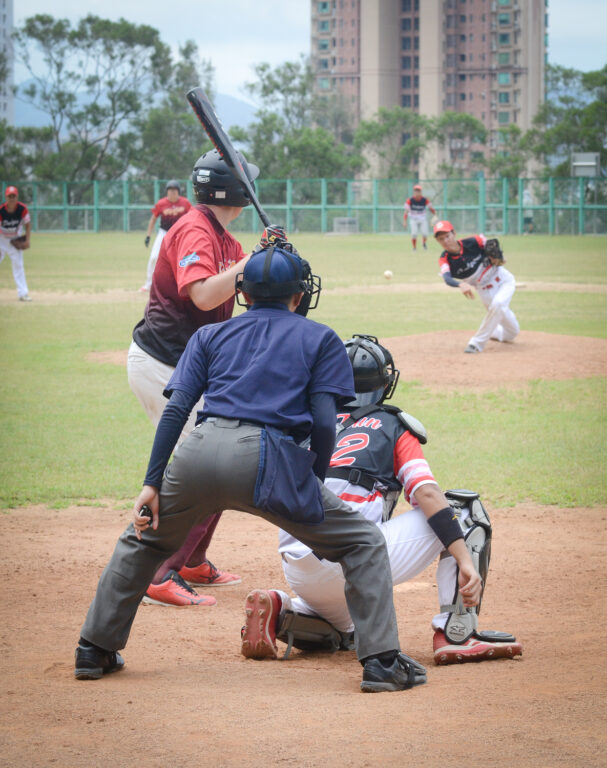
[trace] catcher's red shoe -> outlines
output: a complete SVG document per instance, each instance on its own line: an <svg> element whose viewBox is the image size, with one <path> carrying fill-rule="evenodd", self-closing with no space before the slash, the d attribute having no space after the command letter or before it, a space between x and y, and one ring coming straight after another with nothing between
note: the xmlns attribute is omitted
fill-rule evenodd
<svg viewBox="0 0 607 768"><path fill-rule="evenodd" d="M276 634L277 624L282 602L278 593L272 590L254 590L248 594L245 603L245 624L242 629L241 634L242 643L241 652L244 657L254 659L277 658Z"/></svg>
<svg viewBox="0 0 607 768"><path fill-rule="evenodd" d="M436 630L433 637L434 660L437 665L441 665L499 659L504 658L512 658L518 655L522 655L522 644L516 641L504 642L499 641L493 642L473 637L461 644L450 644L441 630Z"/></svg>

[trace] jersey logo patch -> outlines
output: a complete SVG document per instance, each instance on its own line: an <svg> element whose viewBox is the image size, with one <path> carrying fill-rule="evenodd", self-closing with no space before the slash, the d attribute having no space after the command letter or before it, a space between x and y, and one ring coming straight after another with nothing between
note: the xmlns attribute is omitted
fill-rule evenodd
<svg viewBox="0 0 607 768"><path fill-rule="evenodd" d="M196 252L193 252L185 257L179 261L179 267L185 267L200 260L200 258Z"/></svg>

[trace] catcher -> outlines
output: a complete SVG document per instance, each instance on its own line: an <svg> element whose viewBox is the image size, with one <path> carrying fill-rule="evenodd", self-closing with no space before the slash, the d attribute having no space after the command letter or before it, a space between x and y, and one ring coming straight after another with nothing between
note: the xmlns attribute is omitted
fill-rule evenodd
<svg viewBox="0 0 607 768"><path fill-rule="evenodd" d="M453 287L458 287L466 298L473 299L475 287L487 310L485 317L475 334L470 339L464 351L470 354L482 352L489 339L501 342L512 342L521 329L515 315L509 307L515 290L515 278L504 266L505 260L497 239L487 239L481 234L457 241L453 225L447 221L438 221L434 227L434 236L444 250L439 258L440 272L446 284Z"/></svg>
<svg viewBox="0 0 607 768"><path fill-rule="evenodd" d="M27 207L18 200L18 189L14 186L8 186L5 191L6 202L0 206L0 264L7 253L11 259L13 275L17 290L19 301L31 301L26 280L24 266L23 251L30 247L31 221Z"/></svg>
<svg viewBox="0 0 607 768"><path fill-rule="evenodd" d="M522 647L510 633L478 631L477 620L481 599L468 600L466 585L478 584L482 595L489 566L492 530L489 517L476 492L460 490L442 493L420 448L426 441L425 430L419 421L397 408L383 403L393 395L399 376L390 351L378 343L376 337L356 334L344 343L353 369L356 396L338 416L337 439L324 484L327 488L378 526L386 541L393 584L398 585L414 577L440 556L437 577L440 612L432 620L434 657L437 665L513 657L522 654ZM286 531L280 530L279 546L285 578L297 597L291 598L281 590L255 590L247 595L240 650L245 657L258 659L278 657L277 638L287 643L286 657L293 647L310 650L349 648L354 628L344 596L344 576L338 565L322 558ZM392 514L401 493L413 509L393 518ZM457 520L459 524L447 533L445 525Z"/></svg>

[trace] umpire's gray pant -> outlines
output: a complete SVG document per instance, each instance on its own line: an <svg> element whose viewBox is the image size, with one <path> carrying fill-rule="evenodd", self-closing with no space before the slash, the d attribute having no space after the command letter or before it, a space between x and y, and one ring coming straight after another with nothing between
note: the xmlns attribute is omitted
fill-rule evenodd
<svg viewBox="0 0 607 768"><path fill-rule="evenodd" d="M113 554L101 577L81 633L84 639L110 651L124 649L139 604L159 565L180 548L190 528L208 515L230 509L252 513L287 531L311 548L320 557L341 563L346 581L345 594L349 610L356 629L356 650L359 659L400 647L392 595L391 571L384 538L377 526L350 508L322 485L325 521L318 525L302 525L261 511L252 505L259 461L260 427L235 420L217 419L201 423L179 447L165 474L160 494L159 530L146 529L138 541L132 523L120 537Z"/></svg>

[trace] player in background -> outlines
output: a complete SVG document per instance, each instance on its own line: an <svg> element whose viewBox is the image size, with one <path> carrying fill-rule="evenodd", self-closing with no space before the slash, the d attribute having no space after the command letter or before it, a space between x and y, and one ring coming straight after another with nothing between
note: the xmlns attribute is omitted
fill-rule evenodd
<svg viewBox="0 0 607 768"><path fill-rule="evenodd" d="M437 577L440 612L432 620L435 663L440 664L513 657L523 652L520 644L507 633L477 632L475 601L467 599L470 590L483 590L489 562L491 530L490 521L476 494L465 490L442 493L423 454L421 444L426 442L425 430L419 421L397 408L383 403L393 395L399 375L389 351L372 336L356 335L344 343L353 368L356 396L338 416L338 430L335 447L324 484L344 502L378 526L386 540L394 586L413 578L440 556ZM285 578L297 597L291 598L281 590L254 590L245 601L245 625L242 632L242 654L252 658L277 658L276 636L293 646L305 649L348 647L353 626L343 592L344 580L339 565L320 558L310 548L282 529L278 538ZM441 518L459 517L458 539L441 541ZM392 513L401 492L412 509L393 518Z"/></svg>
<svg viewBox="0 0 607 768"><path fill-rule="evenodd" d="M166 196L157 201L153 209L148 225L144 244L148 248L156 220L160 216L160 224L150 255L147 267L147 275L145 284L140 288L140 292L147 292L151 288L153 275L163 239L166 234L179 218L189 211L192 206L188 199L180 195L180 186L178 181L170 180L166 185L165 191Z"/></svg>
<svg viewBox="0 0 607 768"><path fill-rule="evenodd" d="M30 248L31 228L31 219L27 207L18 200L18 189L14 186L8 186L5 191L5 201L0 207L0 264L8 253L11 260L13 276L16 285L19 301L31 302L25 275L23 251ZM17 238L20 242L14 243Z"/></svg>
<svg viewBox="0 0 607 768"><path fill-rule="evenodd" d="M143 488L133 506L133 521L119 539L111 559L101 577L76 649L75 676L79 679L98 679L125 666L118 650L125 646L141 597L160 562L179 547L192 524L225 509L252 513L283 529L344 569L346 599L356 627L356 651L363 668L362 692L401 691L426 682L425 668L400 652L385 541L374 524L352 510L322 484L333 449L337 408L354 396L352 369L342 343L333 330L304 316L316 306L321 280L311 273L310 266L284 244L280 247L271 246L252 255L235 283L251 309L223 323L205 326L193 334L166 388L171 397L157 429ZM204 404L195 429L180 445L168 467L169 458L189 413L204 392ZM310 450L301 445L309 436Z"/></svg>
<svg viewBox="0 0 607 768"><path fill-rule="evenodd" d="M413 186L413 195L406 200L404 207L403 223L406 228L408 219L410 219L410 230L412 238L412 248L414 252L416 251L418 234L421 234L423 239L423 248L427 251L427 238L429 233L428 226L427 211L430 211L435 217L436 213L434 208L426 197L422 196L422 189L421 185L417 184Z"/></svg>
<svg viewBox="0 0 607 768"><path fill-rule="evenodd" d="M235 292L235 278L249 258L227 228L251 202L217 151L213 150L201 156L194 166L192 178L197 204L175 223L163 239L143 320L135 326L127 363L129 385L154 425L158 425L167 401L163 393L190 338L199 328L229 319L233 311ZM213 605L216 598L198 595L192 586L213 587L235 585L242 581L238 575L218 570L205 556L219 518L219 513L196 524L179 550L160 567L148 589L144 601L155 604L180 606ZM194 408L181 434L182 441L195 426L196 412ZM258 177L259 169L240 157L251 181Z"/></svg>
<svg viewBox="0 0 607 768"><path fill-rule="evenodd" d="M464 351L470 354L482 352L490 338L499 342L512 342L519 332L520 327L515 315L509 306L515 291L515 277L500 264L492 263L486 253L487 239L482 234L458 240L453 225L447 221L439 221L434 226L434 236L444 250L439 258L439 270L446 284L452 287L458 287L466 298L473 299L475 287L487 311L484 319L476 332L470 339Z"/></svg>

